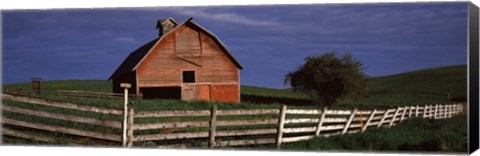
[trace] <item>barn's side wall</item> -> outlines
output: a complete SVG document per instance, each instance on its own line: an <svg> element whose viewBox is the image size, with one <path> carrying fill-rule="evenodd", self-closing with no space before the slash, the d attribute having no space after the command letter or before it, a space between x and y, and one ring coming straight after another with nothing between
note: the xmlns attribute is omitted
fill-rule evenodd
<svg viewBox="0 0 480 156"><path fill-rule="evenodd" d="M239 89L240 89L238 84L203 84L205 85L199 84L190 84L192 85L184 84L186 85L182 85L182 92L187 95L182 95L182 100L197 100L216 101L233 103L237 103L240 101L239 96Z"/></svg>
<svg viewBox="0 0 480 156"><path fill-rule="evenodd" d="M211 88L211 99L214 100L224 102L231 102L238 103L240 100L238 95L240 89L238 84L234 85L212 85Z"/></svg>
<svg viewBox="0 0 480 156"><path fill-rule="evenodd" d="M212 39L205 34L189 27L185 27L176 30L173 34L166 36L162 41L152 48L151 52L137 68L137 81L138 87L182 86L182 100L191 100L195 99L206 100L214 100L226 102L239 102L238 91L239 93L239 70L235 65ZM182 83L182 71L186 70L195 71L195 83ZM193 36L197 35L198 39L187 40L183 40L181 44L175 41L182 38L176 38L175 35L180 35L179 32L183 35ZM228 85L224 87L219 87L228 90L223 94L219 93L223 91L217 91L210 89L209 85ZM181 47L181 52L177 53L175 46L192 46L192 48ZM193 51L201 50L198 53ZM201 43L191 43L196 41ZM190 55L188 50L192 50ZM235 94L233 90L236 90Z"/></svg>
<svg viewBox="0 0 480 156"><path fill-rule="evenodd" d="M136 79L135 72L130 72L112 79L112 91L115 93L123 93L124 91L124 89L120 87L120 84L123 83L129 83L132 85L130 89L129 90L129 94L135 94L136 92Z"/></svg>

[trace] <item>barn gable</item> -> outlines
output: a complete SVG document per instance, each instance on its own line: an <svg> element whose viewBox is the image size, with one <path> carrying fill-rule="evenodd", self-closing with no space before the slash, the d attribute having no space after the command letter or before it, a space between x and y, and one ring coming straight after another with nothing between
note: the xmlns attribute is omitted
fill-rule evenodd
<svg viewBox="0 0 480 156"><path fill-rule="evenodd" d="M203 32L213 39L219 46L222 50L232 62L236 65L238 69L243 69L243 67L233 56L226 47L220 40L217 36L210 32L209 31L193 21L192 22L192 18L191 18L186 21L173 29L167 33L160 37L160 38L155 45L159 42L161 42L164 37L169 35L177 30L177 29L182 28L182 26L199 28L200 31ZM145 57L132 69L133 70L134 70L142 63L145 58ZM152 51L149 51L145 56L149 54Z"/></svg>
<svg viewBox="0 0 480 156"><path fill-rule="evenodd" d="M159 38L153 40L134 51L129 55L112 75L108 80L112 79L113 87L113 92L122 92L121 88L118 87L120 83L132 83L131 92L153 98L169 98L185 100L215 100L225 102L239 102L240 98L240 71L243 67L232 55L225 46L215 35L191 20L191 18L181 24L177 24L175 20L170 18L157 21L157 27L159 30Z"/></svg>
<svg viewBox="0 0 480 156"><path fill-rule="evenodd" d="M214 41L222 50L229 59L235 64L238 69L243 69L243 67L233 56L222 42L218 38L218 37L201 26L190 19L179 25L178 26L173 18L168 18L164 20L159 20L157 23L157 29L162 29L158 27L162 23L166 21L171 21L177 25L169 31L165 33L160 33L158 38L151 41L141 47L137 49L128 56L117 69L109 78L108 80L112 79L126 73L130 71L135 71L138 67L151 52L153 47L157 46L165 37L169 35L176 30L183 27L191 27L202 32L214 40ZM180 51L187 52L193 49L180 49ZM188 36L184 37L188 39ZM178 59L182 59L181 57ZM194 62L191 63L195 64Z"/></svg>

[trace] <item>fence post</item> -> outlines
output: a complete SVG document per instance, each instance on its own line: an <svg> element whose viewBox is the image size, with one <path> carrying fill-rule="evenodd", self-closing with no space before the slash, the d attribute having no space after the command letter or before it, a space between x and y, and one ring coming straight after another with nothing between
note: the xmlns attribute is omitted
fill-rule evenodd
<svg viewBox="0 0 480 156"><path fill-rule="evenodd" d="M453 117L455 114L455 105L451 105L451 111L450 109L451 113L451 117Z"/></svg>
<svg viewBox="0 0 480 156"><path fill-rule="evenodd" d="M404 117L406 113L407 107L406 108L405 106L402 114L400 118L400 122L401 122L406 118Z"/></svg>
<svg viewBox="0 0 480 156"><path fill-rule="evenodd" d="M444 106L444 118L448 118L448 106L446 103Z"/></svg>
<svg viewBox="0 0 480 156"><path fill-rule="evenodd" d="M445 107L445 119L450 117L449 113L451 112L447 110L451 107L447 105L443 106Z"/></svg>
<svg viewBox="0 0 480 156"><path fill-rule="evenodd" d="M427 116L427 110L429 110L428 107L428 105L425 105L424 108L423 114L423 118L427 118L426 114Z"/></svg>
<svg viewBox="0 0 480 156"><path fill-rule="evenodd" d="M419 107L420 106L416 105L415 110L415 117L418 117L419 111Z"/></svg>
<svg viewBox="0 0 480 156"><path fill-rule="evenodd" d="M446 103L444 106L445 111L444 109L444 115L445 113L444 118L448 118L448 106Z"/></svg>
<svg viewBox="0 0 480 156"><path fill-rule="evenodd" d="M341 134L345 134L350 126L351 123L355 115L356 115L357 109L355 109L357 108L353 109L349 118L346 124L345 125L343 130Z"/></svg>
<svg viewBox="0 0 480 156"><path fill-rule="evenodd" d="M437 108L438 113L437 114L437 118L440 119L443 113L441 110L442 106L441 104L438 104L438 110Z"/></svg>
<svg viewBox="0 0 480 156"><path fill-rule="evenodd" d="M443 119L447 118L447 105L443 105L443 111L439 114L442 114L441 117Z"/></svg>
<svg viewBox="0 0 480 156"><path fill-rule="evenodd" d="M123 118L122 131L123 129L122 142L122 146L125 147L126 147L127 135L127 120L128 109L127 111L128 105L128 88L132 87L131 86L131 84L127 83L122 83L121 82L120 87L124 88L124 105Z"/></svg>
<svg viewBox="0 0 480 156"><path fill-rule="evenodd" d="M435 106L434 113L434 117L432 118L437 119L438 105L437 103Z"/></svg>
<svg viewBox="0 0 480 156"><path fill-rule="evenodd" d="M282 105L280 112L280 116L278 124L277 135L276 143L277 149L279 149L281 145L283 135L283 131L284 125L286 114L287 107L286 105Z"/></svg>
<svg viewBox="0 0 480 156"><path fill-rule="evenodd" d="M435 105L430 105L430 113L429 111L430 115L428 117L429 119L433 119L435 116Z"/></svg>
<svg viewBox="0 0 480 156"><path fill-rule="evenodd" d="M447 115L448 111L447 110L448 108L446 103L444 106L444 119L446 119L448 114Z"/></svg>
<svg viewBox="0 0 480 156"><path fill-rule="evenodd" d="M425 112L426 112L425 117L426 118L430 118L431 114L431 107L428 105L424 106L426 107Z"/></svg>
<svg viewBox="0 0 480 156"><path fill-rule="evenodd" d="M439 110L438 114L438 118L441 119L443 119L445 115L444 112L446 111L441 109L443 108L441 107L446 108L443 106L445 105L439 104L438 112Z"/></svg>
<svg viewBox="0 0 480 156"><path fill-rule="evenodd" d="M452 107L453 116L454 115L458 114L457 113L457 104L453 104Z"/></svg>
<svg viewBox="0 0 480 156"><path fill-rule="evenodd" d="M443 119L445 116L445 106L441 104L439 106L439 111L438 109L439 113L439 117L437 118ZM443 106L443 112L441 109Z"/></svg>
<svg viewBox="0 0 480 156"><path fill-rule="evenodd" d="M457 105L455 103L453 106L453 115L456 115L457 114L456 110L457 112Z"/></svg>
<svg viewBox="0 0 480 156"><path fill-rule="evenodd" d="M450 119L453 115L452 114L452 105L448 105L448 116Z"/></svg>
<svg viewBox="0 0 480 156"><path fill-rule="evenodd" d="M129 147L129 148L133 146L133 142L134 136L133 137L134 129L133 131L134 119L134 109L131 107L128 108L128 112L127 129L127 147Z"/></svg>
<svg viewBox="0 0 480 156"><path fill-rule="evenodd" d="M449 116L450 118L453 117L454 113L453 115L454 111L453 113L453 107L454 109L453 105L450 105L449 108Z"/></svg>
<svg viewBox="0 0 480 156"><path fill-rule="evenodd" d="M397 107L397 108L393 116L390 121L389 127L392 127L396 117L397 116L399 111L400 111L400 107Z"/></svg>
<svg viewBox="0 0 480 156"><path fill-rule="evenodd" d="M446 115L447 113L447 118L450 118L451 116L451 105L446 105L447 107L448 108L446 112L447 112Z"/></svg>
<svg viewBox="0 0 480 156"><path fill-rule="evenodd" d="M370 115L366 123L365 124L364 128L360 131L364 132L366 130L374 116L375 116L376 110L375 108Z"/></svg>
<svg viewBox="0 0 480 156"><path fill-rule="evenodd" d="M433 118L434 114L434 106L433 105L429 105L429 110L428 111L429 115L428 113L428 119L429 119Z"/></svg>
<svg viewBox="0 0 480 156"><path fill-rule="evenodd" d="M217 105L212 105L211 111L210 114L211 115L210 122L209 140L209 142L208 146L211 148L215 147L215 143L216 127L216 118L217 114L216 116Z"/></svg>
<svg viewBox="0 0 480 156"><path fill-rule="evenodd" d="M326 115L327 109L327 107L324 107L322 111L321 112L321 113L317 127L315 135L318 136L319 136L320 132L321 132L321 128L323 124L324 119Z"/></svg>
<svg viewBox="0 0 480 156"><path fill-rule="evenodd" d="M451 109L452 113L452 115L453 117L456 113L456 104L452 104L452 111Z"/></svg>
<svg viewBox="0 0 480 156"><path fill-rule="evenodd" d="M379 122L377 127L379 128L379 126L380 128L386 118L388 114L389 109L386 109L384 114L382 118Z"/></svg>
<svg viewBox="0 0 480 156"><path fill-rule="evenodd" d="M411 118L412 114L412 107L414 106L408 106L409 110L408 118Z"/></svg>
<svg viewBox="0 0 480 156"><path fill-rule="evenodd" d="M435 115L434 107L431 105L430 106L430 113L429 111L430 114L428 116L429 119L433 118Z"/></svg>
<svg viewBox="0 0 480 156"><path fill-rule="evenodd" d="M457 113L457 104L453 104L452 106L452 110L453 114L451 115L456 115Z"/></svg>

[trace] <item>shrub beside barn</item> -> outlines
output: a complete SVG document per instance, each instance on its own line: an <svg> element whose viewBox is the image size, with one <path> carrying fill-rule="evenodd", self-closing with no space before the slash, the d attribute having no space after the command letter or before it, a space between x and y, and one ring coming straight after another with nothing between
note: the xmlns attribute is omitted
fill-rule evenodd
<svg viewBox="0 0 480 156"><path fill-rule="evenodd" d="M108 79L112 80L113 88L113 92L122 93L124 90L120 87L120 83L132 83L132 88L128 91L138 94L142 93L144 98L159 98L188 100L199 100L229 102L240 102L240 71L243 67L232 55L218 37L193 21L191 18L182 23L178 23L174 18L168 18L163 20L158 20L157 25L159 32L159 37L143 45L131 53Z"/></svg>

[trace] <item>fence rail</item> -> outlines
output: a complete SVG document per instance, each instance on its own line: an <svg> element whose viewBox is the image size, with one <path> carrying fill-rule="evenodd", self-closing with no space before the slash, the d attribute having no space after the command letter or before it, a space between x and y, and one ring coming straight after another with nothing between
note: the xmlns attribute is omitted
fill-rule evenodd
<svg viewBox="0 0 480 156"><path fill-rule="evenodd" d="M256 144L276 144L279 146L284 143L306 140L319 136L329 137L334 135L349 134L365 131L368 127L389 127L394 126L403 121L410 118L417 117L433 119L442 119L451 117L458 113L459 104L454 104L450 105L440 105L410 106L398 107L394 109L378 110L359 110L355 109L351 110L330 110L326 108L322 110L308 109L288 109L285 105L280 109L229 110L217 110L216 107L209 110L166 111L149 112L149 111L136 112L129 118L172 117L210 116L210 121L198 121L194 122L188 121L168 123L170 122L142 124L133 123L133 130L161 129L170 128L181 128L206 127L210 129L198 132L183 132L168 134L149 134L134 136L126 136L133 138L131 143L142 141L154 141L201 138L208 139L211 147L238 146ZM275 118L242 120L218 120L218 117L227 116L242 116L240 115L256 116L275 115L279 117ZM240 126L251 126L254 125L273 125L278 128L256 128L244 130L216 130L221 127ZM223 140L224 137L237 137L232 140ZM245 136L254 136L249 138L241 138ZM437 106L436 110L429 110Z"/></svg>
<svg viewBox="0 0 480 156"><path fill-rule="evenodd" d="M6 100L10 100L15 101L29 103L54 107L77 110L84 111L100 113L115 115L122 115L123 111L116 109L106 108L93 106L63 102L58 102L46 100L44 99L27 97L19 96L15 96L7 94L2 94L2 98Z"/></svg>
<svg viewBox="0 0 480 156"><path fill-rule="evenodd" d="M82 136L101 139L113 141L121 141L122 138L119 135L104 133L89 131L82 130L57 126L53 126L35 123L31 122L27 122L9 118L5 117L2 117L2 123L7 124L16 125L14 126L19 126L36 129L62 133L74 135Z"/></svg>
<svg viewBox="0 0 480 156"><path fill-rule="evenodd" d="M114 128L121 128L122 126L121 122L107 119L101 119L83 116L69 115L61 113L56 113L47 111L37 110L33 107L29 108L24 108L16 106L5 100L2 107L2 111L37 117L59 120L65 121L73 124L80 123L98 126ZM118 142L123 141L120 135L116 134L78 129L62 126L45 124L40 122L21 120L9 117L3 115L1 121L4 124L39 130L72 135ZM2 99L32 104L35 106L47 106L49 107L66 109L78 111L82 111L100 114L111 115L122 115L123 111L115 109L93 106L70 103L62 102L56 102L43 99L19 96L15 96L7 94L2 94ZM43 142L52 142L57 140L50 137L15 129L3 127L2 130L3 135L35 140Z"/></svg>
<svg viewBox="0 0 480 156"><path fill-rule="evenodd" d="M43 117L62 120L76 122L90 124L115 128L120 128L122 127L121 122L117 121L107 120L100 120L92 118L77 116L68 115L57 113L53 113L45 111L42 111L27 109L11 106L2 106L2 110L5 111L17 113L21 114L25 114L34 116Z"/></svg>
<svg viewBox="0 0 480 156"><path fill-rule="evenodd" d="M127 119L125 124L119 121L58 113L19 107L9 104L2 107L3 111L53 119L119 129L126 128L127 133L125 137L119 134L91 131L24 121L7 117L2 117L2 123L17 126L78 136L120 142L126 140L127 147L138 146L148 141L165 142L158 147L184 147L186 145L175 141L182 140L197 139L204 140L211 147L238 146L257 144L276 144L279 148L282 143L287 143L307 140L319 136L329 137L335 135L349 134L361 132L373 127L392 127L410 118L443 119L452 117L462 110L462 104L411 106L404 106L391 109L376 110L360 110L356 109L346 110L332 110L327 108L319 109L291 109L284 105L279 109L255 109L217 110L216 104L209 110L183 110L161 111L136 111L130 106L127 111ZM28 103L32 104L112 115L124 115L123 110L61 102L55 102L42 99L1 94L3 99ZM3 135L36 140L44 142L53 142L53 138L8 128L2 129ZM190 119L184 122L183 118Z"/></svg>
<svg viewBox="0 0 480 156"><path fill-rule="evenodd" d="M123 99L124 94L122 93L116 93L98 92L91 91L75 90L56 90L56 96L64 96L79 97L94 98L98 98L117 99ZM130 94L129 97L135 99L142 99L143 97L142 95Z"/></svg>

